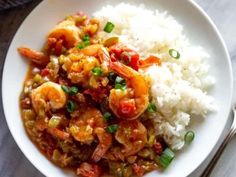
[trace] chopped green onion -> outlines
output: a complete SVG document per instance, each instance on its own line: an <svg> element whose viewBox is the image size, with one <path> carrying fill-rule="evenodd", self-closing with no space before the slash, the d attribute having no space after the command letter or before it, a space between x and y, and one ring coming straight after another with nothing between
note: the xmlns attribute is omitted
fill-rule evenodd
<svg viewBox="0 0 236 177"><path fill-rule="evenodd" d="M94 67L92 70L93 74L96 76L101 76L102 74L102 69L99 67Z"/></svg>
<svg viewBox="0 0 236 177"><path fill-rule="evenodd" d="M83 37L83 41L89 41L90 40L90 36L87 34L86 33Z"/></svg>
<svg viewBox="0 0 236 177"><path fill-rule="evenodd" d="M73 86L70 88L70 93L68 94L73 95L74 95L78 93L79 89L77 87Z"/></svg>
<svg viewBox="0 0 236 177"><path fill-rule="evenodd" d="M148 108L147 106L147 110L149 113L153 113L156 112L156 107L154 103L149 103Z"/></svg>
<svg viewBox="0 0 236 177"><path fill-rule="evenodd" d="M126 89L126 85L116 84L115 85L115 89L119 89L124 91Z"/></svg>
<svg viewBox="0 0 236 177"><path fill-rule="evenodd" d="M61 87L64 92L70 95L73 95L77 94L79 89L78 88L74 86L70 87L63 85Z"/></svg>
<svg viewBox="0 0 236 177"><path fill-rule="evenodd" d="M61 87L64 92L68 94L70 93L70 88L64 85L61 86Z"/></svg>
<svg viewBox="0 0 236 177"><path fill-rule="evenodd" d="M166 148L160 157L160 164L165 168L167 168L173 159L174 159L175 155L173 151L171 149L167 148Z"/></svg>
<svg viewBox="0 0 236 177"><path fill-rule="evenodd" d="M114 29L115 25L113 23L109 22L107 22L104 28L104 31L108 33L109 33Z"/></svg>
<svg viewBox="0 0 236 177"><path fill-rule="evenodd" d="M106 121L110 120L111 118L111 114L109 112L105 112L103 116Z"/></svg>
<svg viewBox="0 0 236 177"><path fill-rule="evenodd" d="M179 59L180 58L180 54L177 50L173 49L171 49L169 50L169 54L172 58Z"/></svg>
<svg viewBox="0 0 236 177"><path fill-rule="evenodd" d="M90 46L90 42L91 41L87 40L85 41L84 41L78 44L77 47L77 48L82 49L88 46L89 44Z"/></svg>
<svg viewBox="0 0 236 177"><path fill-rule="evenodd" d="M69 100L67 103L66 107L68 112L71 113L75 111L76 107L76 103L72 102L74 101Z"/></svg>
<svg viewBox="0 0 236 177"><path fill-rule="evenodd" d="M82 42L84 43L84 47L85 47L89 45L90 45L90 41L89 40L87 41Z"/></svg>
<svg viewBox="0 0 236 177"><path fill-rule="evenodd" d="M111 124L113 125L109 125L106 129L107 132L110 133L115 133L117 130L119 126L116 124Z"/></svg>
<svg viewBox="0 0 236 177"><path fill-rule="evenodd" d="M77 46L77 48L82 49L85 47L83 43L79 43Z"/></svg>
<svg viewBox="0 0 236 177"><path fill-rule="evenodd" d="M186 132L184 139L185 141L185 143L190 144L193 140L195 136L194 132L193 131L190 131Z"/></svg>

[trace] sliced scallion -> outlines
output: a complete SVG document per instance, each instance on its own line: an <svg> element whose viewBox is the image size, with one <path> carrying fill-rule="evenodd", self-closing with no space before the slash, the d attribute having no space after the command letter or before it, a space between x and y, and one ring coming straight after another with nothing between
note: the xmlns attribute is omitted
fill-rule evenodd
<svg viewBox="0 0 236 177"><path fill-rule="evenodd" d="M147 106L147 110L149 113L153 113L156 112L156 107L154 103L149 103L148 108Z"/></svg>
<svg viewBox="0 0 236 177"><path fill-rule="evenodd" d="M70 93L70 88L64 85L61 86L61 87L64 92L68 94Z"/></svg>
<svg viewBox="0 0 236 177"><path fill-rule="evenodd" d="M70 88L70 93L68 94L73 95L74 95L78 93L79 89L77 87L73 86Z"/></svg>
<svg viewBox="0 0 236 177"><path fill-rule="evenodd" d="M185 141L185 143L190 144L193 140L195 136L194 132L193 131L190 131L186 132L184 139Z"/></svg>
<svg viewBox="0 0 236 177"><path fill-rule="evenodd" d="M105 112L103 116L106 121L109 121L111 118L111 114L109 112Z"/></svg>
<svg viewBox="0 0 236 177"><path fill-rule="evenodd" d="M109 22L107 22L104 28L104 31L108 33L109 33L114 29L115 25L113 23Z"/></svg>
<svg viewBox="0 0 236 177"><path fill-rule="evenodd" d="M115 133L117 130L119 126L116 124L111 124L113 125L109 125L106 129L107 132L110 133Z"/></svg>
<svg viewBox="0 0 236 177"><path fill-rule="evenodd" d="M160 157L160 164L165 168L167 168L170 164L173 159L174 159L175 155L174 153L171 149L167 148L166 148Z"/></svg>
<svg viewBox="0 0 236 177"><path fill-rule="evenodd" d="M103 71L102 70L100 67L95 67L92 69L93 75L97 76L101 76Z"/></svg>
<svg viewBox="0 0 236 177"><path fill-rule="evenodd" d="M180 58L180 54L177 50L173 49L171 49L169 50L169 54L172 58L179 59Z"/></svg>
<svg viewBox="0 0 236 177"><path fill-rule="evenodd" d="M76 107L76 105L73 101L69 100L67 103L66 107L68 112L71 113L75 111Z"/></svg>
<svg viewBox="0 0 236 177"><path fill-rule="evenodd" d="M83 37L83 41L89 41L90 40L90 36L87 34L86 33Z"/></svg>
<svg viewBox="0 0 236 177"><path fill-rule="evenodd" d="M74 95L78 93L79 89L78 88L74 86L70 87L63 85L61 87L64 92L70 95Z"/></svg>

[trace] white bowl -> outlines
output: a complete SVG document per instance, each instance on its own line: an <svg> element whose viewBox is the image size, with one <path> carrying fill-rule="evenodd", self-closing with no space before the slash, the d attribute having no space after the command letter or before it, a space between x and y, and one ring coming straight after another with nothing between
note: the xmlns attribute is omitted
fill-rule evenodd
<svg viewBox="0 0 236 177"><path fill-rule="evenodd" d="M195 121L193 128L196 133L196 137L193 143L178 154L176 158L168 169L162 173L154 172L146 176L154 177L158 173L158 177L183 177L188 175L196 169L206 158L216 144L225 126L228 116L230 110L233 86L232 75L232 70L229 56L226 48L221 36L213 23L207 15L198 5L191 1L183 0L151 0L147 1L143 0L132 0L128 3L135 4L144 3L149 9L157 9L167 11L179 21L184 27L185 33L190 40L195 45L202 45L212 58L209 59L210 67L210 74L216 78L216 83L210 94L214 97L219 108L218 112L208 115L206 119L200 123ZM3 72L2 85L2 94L4 110L7 122L10 130L15 140L22 151L35 167L45 175L58 177L73 176L73 173L61 169L54 165L44 157L30 140L25 132L20 114L19 103L19 96L22 89L22 85L28 68L28 63L20 57L17 51L17 47L24 45L37 49L41 48L48 32L55 24L69 14L72 14L78 11L83 11L90 14L106 4L116 4L120 2L119 0L107 1L109 0L93 0L89 1L77 0L45 0L35 8L22 24L11 43L6 59Z"/></svg>

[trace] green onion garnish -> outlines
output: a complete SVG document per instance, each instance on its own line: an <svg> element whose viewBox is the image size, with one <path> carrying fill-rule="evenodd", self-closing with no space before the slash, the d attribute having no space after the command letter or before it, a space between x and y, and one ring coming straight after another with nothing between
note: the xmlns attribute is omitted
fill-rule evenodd
<svg viewBox="0 0 236 177"><path fill-rule="evenodd" d="M103 116L106 121L110 120L111 118L111 114L109 112L105 112Z"/></svg>
<svg viewBox="0 0 236 177"><path fill-rule="evenodd" d="M171 49L169 50L169 54L172 58L179 59L180 58L180 54L177 50L173 49Z"/></svg>
<svg viewBox="0 0 236 177"><path fill-rule="evenodd" d="M77 47L77 48L82 49L88 46L89 44L90 46L90 42L91 41L87 40L85 41L84 41L78 44Z"/></svg>
<svg viewBox="0 0 236 177"><path fill-rule="evenodd" d="M68 112L71 113L75 111L76 107L76 103L72 102L74 101L69 100L67 103L66 107Z"/></svg>
<svg viewBox="0 0 236 177"><path fill-rule="evenodd" d="M117 76L115 80L115 89L125 90L126 86L126 82L125 79L121 78L123 77Z"/></svg>
<svg viewBox="0 0 236 177"><path fill-rule="evenodd" d="M70 93L70 88L64 85L61 86L61 87L64 92L68 94Z"/></svg>
<svg viewBox="0 0 236 177"><path fill-rule="evenodd" d="M115 89L125 90L126 88L126 86L124 85L119 84L115 84Z"/></svg>
<svg viewBox="0 0 236 177"><path fill-rule="evenodd" d="M102 69L99 67L95 67L92 69L93 75L97 76L101 76L102 74Z"/></svg>
<svg viewBox="0 0 236 177"><path fill-rule="evenodd" d="M109 33L114 29L115 25L113 23L109 22L107 22L103 30L108 33Z"/></svg>
<svg viewBox="0 0 236 177"><path fill-rule="evenodd" d="M84 43L84 47L88 46L89 44L90 46L90 41L89 40L82 42Z"/></svg>
<svg viewBox="0 0 236 177"><path fill-rule="evenodd" d="M86 33L83 37L83 41L89 41L90 40L90 36L87 34Z"/></svg>
<svg viewBox="0 0 236 177"><path fill-rule="evenodd" d="M115 133L117 130L119 126L116 124L111 124L113 125L109 125L106 129L107 132L110 133Z"/></svg>
<svg viewBox="0 0 236 177"><path fill-rule="evenodd" d="M77 48L82 49L85 47L83 43L79 43L77 46Z"/></svg>
<svg viewBox="0 0 236 177"><path fill-rule="evenodd" d="M156 107L154 103L149 103L148 108L147 106L147 110L149 113L153 113L156 112Z"/></svg>
<svg viewBox="0 0 236 177"><path fill-rule="evenodd" d="M193 140L195 136L194 132L193 131L190 131L186 132L184 139L185 141L185 143L190 144Z"/></svg>
<svg viewBox="0 0 236 177"><path fill-rule="evenodd" d="M165 168L167 168L173 159L174 159L175 155L173 151L171 149L167 148L166 148L160 157L160 164Z"/></svg>
<svg viewBox="0 0 236 177"><path fill-rule="evenodd" d="M73 86L70 88L70 93L68 94L73 95L77 94L79 89L77 87Z"/></svg>
<svg viewBox="0 0 236 177"><path fill-rule="evenodd" d="M64 92L70 95L74 95L78 93L79 89L78 88L74 86L70 87L63 85L61 87Z"/></svg>

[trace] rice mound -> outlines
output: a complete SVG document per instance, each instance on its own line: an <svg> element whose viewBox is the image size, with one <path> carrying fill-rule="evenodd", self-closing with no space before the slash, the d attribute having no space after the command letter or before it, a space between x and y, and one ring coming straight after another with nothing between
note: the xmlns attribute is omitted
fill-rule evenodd
<svg viewBox="0 0 236 177"><path fill-rule="evenodd" d="M157 113L149 114L149 118L152 119L155 125L157 135L162 135L169 146L173 149L178 150L182 148L184 144L184 136L187 130L186 129L190 122L192 115L199 115L203 117L210 111L217 110L213 98L207 95L207 91L215 82L214 78L208 75L209 65L205 62L209 56L201 47L191 45L186 37L183 33L183 27L172 17L165 12L153 11L146 9L144 5L134 6L126 3L122 3L115 6L105 6L93 15L101 21L101 29L109 21L116 25L112 33L99 32L99 37L103 39L114 36L119 36L120 41L136 51L140 54L141 60L151 55L159 57L162 63L161 66L152 66L142 71L143 73L151 78L151 87L150 91L151 101L157 106ZM176 49L181 55L180 60L173 59L169 54L169 49Z"/></svg>

